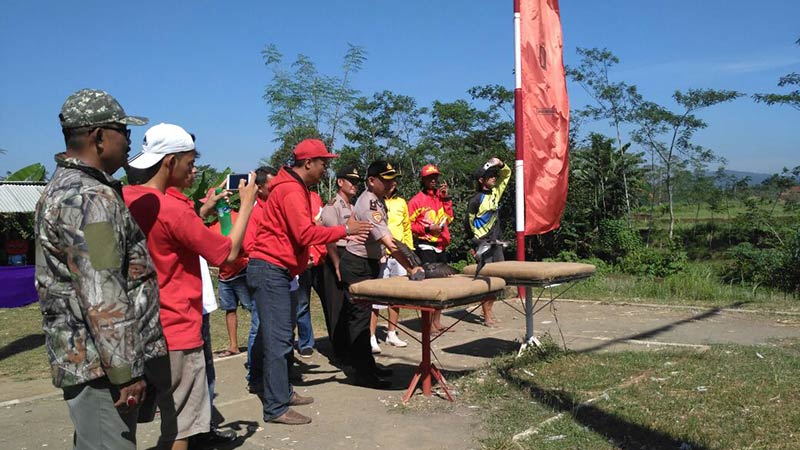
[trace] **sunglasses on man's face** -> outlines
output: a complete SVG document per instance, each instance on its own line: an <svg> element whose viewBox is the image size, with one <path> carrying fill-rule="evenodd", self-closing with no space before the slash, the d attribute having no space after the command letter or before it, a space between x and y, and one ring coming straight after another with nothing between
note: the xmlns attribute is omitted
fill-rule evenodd
<svg viewBox="0 0 800 450"><path fill-rule="evenodd" d="M97 128L107 129L111 130L116 131L121 134L126 138L128 142L130 142L131 130L126 127L122 127L110 125L100 125L102 126L97 126Z"/></svg>

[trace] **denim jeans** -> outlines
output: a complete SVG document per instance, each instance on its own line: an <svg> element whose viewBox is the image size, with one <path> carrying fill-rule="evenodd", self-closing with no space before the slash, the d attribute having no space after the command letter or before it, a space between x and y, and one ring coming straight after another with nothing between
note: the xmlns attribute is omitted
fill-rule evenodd
<svg viewBox="0 0 800 450"><path fill-rule="evenodd" d="M291 278L287 269L275 265L261 259L250 259L247 271L247 281L254 300L260 321L251 359L251 385L262 389L263 417L266 422L282 415L288 409L290 399L293 394L293 388L289 381L289 370L293 356L293 318L297 309L289 290Z"/></svg>
<svg viewBox="0 0 800 450"><path fill-rule="evenodd" d="M251 304L251 298L247 283L245 276L239 276L231 280L226 281L220 280L218 286L220 305L220 309L227 311L236 311L239 304L246 310L252 309Z"/></svg>
<svg viewBox="0 0 800 450"><path fill-rule="evenodd" d="M251 319L251 325L248 337L246 368L247 369L246 380L249 384L253 378L252 373L252 359L253 347L259 327L259 321L258 310L255 306L255 302L252 300L250 309Z"/></svg>
<svg viewBox="0 0 800 450"><path fill-rule="evenodd" d="M313 279L312 271L310 268L299 275L299 285L298 289L292 292L292 300L297 303L296 318L298 338L297 339L297 349L313 348L315 345L314 335L311 321L310 308L310 295Z"/></svg>

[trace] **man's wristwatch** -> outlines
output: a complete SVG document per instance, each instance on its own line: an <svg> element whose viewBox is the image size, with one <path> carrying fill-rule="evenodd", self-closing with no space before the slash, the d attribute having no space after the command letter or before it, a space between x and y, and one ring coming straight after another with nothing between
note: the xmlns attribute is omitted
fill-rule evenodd
<svg viewBox="0 0 800 450"><path fill-rule="evenodd" d="M344 225L347 237L348 236L350 235L350 230L347 224L345 223Z"/></svg>

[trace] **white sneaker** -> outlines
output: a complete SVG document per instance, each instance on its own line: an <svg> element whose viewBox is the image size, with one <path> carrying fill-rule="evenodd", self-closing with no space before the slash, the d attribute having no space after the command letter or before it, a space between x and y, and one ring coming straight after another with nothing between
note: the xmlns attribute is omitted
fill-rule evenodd
<svg viewBox="0 0 800 450"><path fill-rule="evenodd" d="M397 336L396 332L389 332L385 341L387 343L396 347L402 348L407 346L408 344Z"/></svg>
<svg viewBox="0 0 800 450"><path fill-rule="evenodd" d="M370 339L371 349L373 354L377 354L381 353L381 349L378 344L376 337L373 334Z"/></svg>

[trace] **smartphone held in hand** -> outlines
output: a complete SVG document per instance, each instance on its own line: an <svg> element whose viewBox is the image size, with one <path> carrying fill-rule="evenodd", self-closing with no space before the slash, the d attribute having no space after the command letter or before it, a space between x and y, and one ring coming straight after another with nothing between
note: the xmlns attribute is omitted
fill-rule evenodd
<svg viewBox="0 0 800 450"><path fill-rule="evenodd" d="M238 189L240 180L244 180L246 184L248 182L249 174L245 173L246 174L229 174L227 177L226 189L234 191Z"/></svg>

